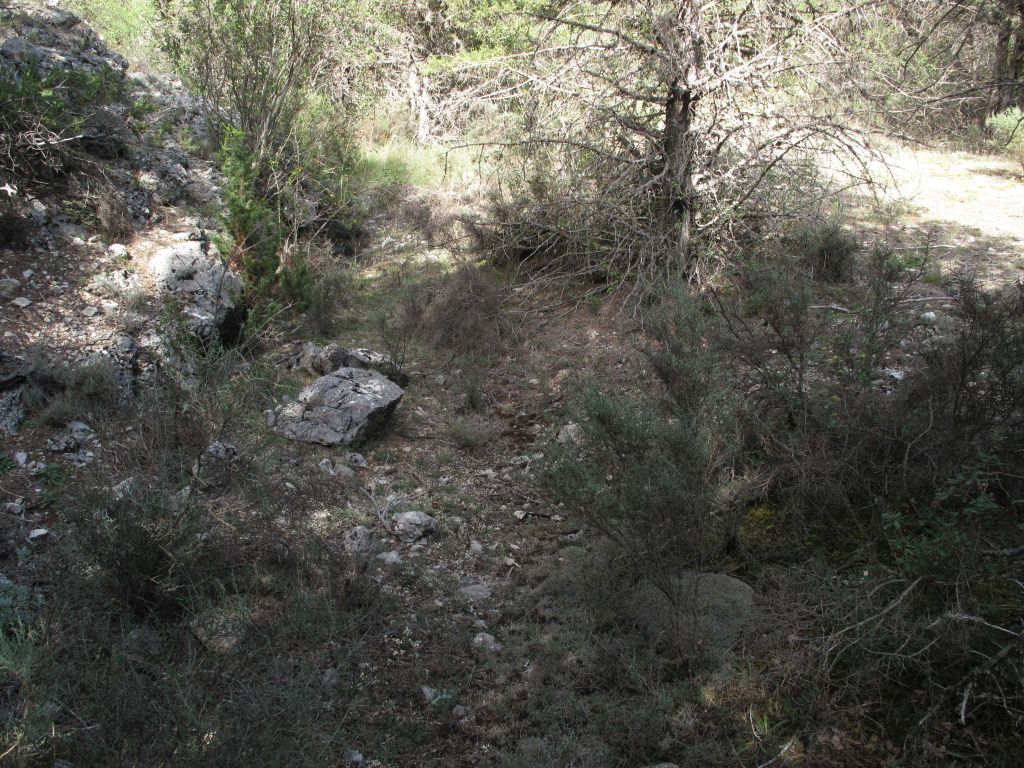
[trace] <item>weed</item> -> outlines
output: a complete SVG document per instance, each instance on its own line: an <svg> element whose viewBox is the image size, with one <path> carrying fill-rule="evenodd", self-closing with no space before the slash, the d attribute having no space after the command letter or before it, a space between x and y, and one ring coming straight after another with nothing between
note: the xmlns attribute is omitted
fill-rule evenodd
<svg viewBox="0 0 1024 768"><path fill-rule="evenodd" d="M484 417L472 415L468 416L455 417L448 420L448 426L453 439L458 446L466 450L475 451L482 449L492 443L499 433L498 427L492 422Z"/></svg>
<svg viewBox="0 0 1024 768"><path fill-rule="evenodd" d="M846 282L853 276L854 258L859 248L858 240L837 222L826 221L807 224L795 237L799 257L815 277L826 282Z"/></svg>

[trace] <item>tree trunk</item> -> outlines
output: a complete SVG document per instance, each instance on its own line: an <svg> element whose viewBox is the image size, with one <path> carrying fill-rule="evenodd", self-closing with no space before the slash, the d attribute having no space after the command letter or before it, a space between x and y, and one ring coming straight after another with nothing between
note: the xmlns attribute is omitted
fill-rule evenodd
<svg viewBox="0 0 1024 768"><path fill-rule="evenodd" d="M675 240L676 262L668 268L679 274L685 273L690 267L691 244L695 220L695 191L693 179L694 139L692 128L695 101L691 91L681 86L678 78L671 82L666 103L663 143L664 163L662 189L665 208L665 220L666 230Z"/></svg>
<svg viewBox="0 0 1024 768"><path fill-rule="evenodd" d="M431 134L431 121L430 117L431 99L429 87L429 79L421 75L419 69L419 63L414 53L410 52L410 62L408 72L408 95L410 114L414 130L414 136L417 143L424 144L430 140Z"/></svg>
<svg viewBox="0 0 1024 768"><path fill-rule="evenodd" d="M998 29L995 43L991 90L988 108L988 115L995 115L1013 106L1024 107L1024 0L1003 0L998 11Z"/></svg>

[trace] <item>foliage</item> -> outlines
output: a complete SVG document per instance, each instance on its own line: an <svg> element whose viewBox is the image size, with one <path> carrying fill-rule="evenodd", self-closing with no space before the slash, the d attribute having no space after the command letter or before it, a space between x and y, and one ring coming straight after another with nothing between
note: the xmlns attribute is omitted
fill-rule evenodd
<svg viewBox="0 0 1024 768"><path fill-rule="evenodd" d="M278 254L286 234L285 226L270 202L259 191L258 166L240 130L231 129L226 132L219 158L224 180L223 186L227 215L225 223L233 239L231 249L232 259L240 268L254 290L266 291L275 279L279 263Z"/></svg>
<svg viewBox="0 0 1024 768"><path fill-rule="evenodd" d="M1018 291L986 292L966 278L946 287L953 297L948 332L923 343L906 293L917 278L885 252L875 253L853 278L852 309L832 313L810 301L811 277L776 267L749 275L755 296L745 301L716 297L713 311L690 309L658 318L650 327L659 344L648 354L664 394L636 401L585 387L576 413L585 434L580 446L552 448L551 488L612 542L642 578L659 585L681 569L720 569L741 559L752 573L800 573L807 559L824 564L852 560L860 579L834 575L788 585L779 600L805 617L779 631L806 635L782 675L793 675L794 690L779 682L796 709L819 709L823 701L852 708L920 686L931 702L924 724L961 695L988 739L998 740L1024 699L1012 662L1021 639L1018 617L1024 601L1013 571L1024 540L1024 487L1015 468L1024 449L1024 308ZM912 753L940 734L912 729L922 712L876 712L889 731L914 732ZM907 339L919 339L894 380L886 373ZM744 409L737 409L728 392L744 391ZM776 570L762 571L760 556L773 558Z"/></svg>
<svg viewBox="0 0 1024 768"><path fill-rule="evenodd" d="M25 401L30 410L36 413L42 423L55 426L63 426L69 421L90 416L109 415L117 409L121 401L122 393L119 372L113 360L105 355L95 355L76 365L68 366L53 362L40 349L33 349L32 354L34 366L25 394Z"/></svg>
<svg viewBox="0 0 1024 768"><path fill-rule="evenodd" d="M67 4L69 9L80 15L106 38L107 44L129 58L142 63L160 65L160 60L157 42L154 35L158 20L153 0L72 0Z"/></svg>
<svg viewBox="0 0 1024 768"><path fill-rule="evenodd" d="M612 540L629 558L636 570L672 597L671 579L678 570L700 568L715 558L736 532L739 521L737 500L719 493L727 478L743 470L739 463L742 446L733 399L708 337L716 332L706 304L679 294L672 297L653 321L652 331L659 344L646 352L656 373L665 386L665 401L627 399L602 393L593 382L581 389L575 411L585 436L582 449L568 445L552 447L548 485L564 500L581 510L586 521Z"/></svg>
<svg viewBox="0 0 1024 768"><path fill-rule="evenodd" d="M992 133L993 142L998 149L1005 152L1021 163L1022 171L1024 171L1024 111L1018 107L1013 107L991 117L986 121Z"/></svg>
<svg viewBox="0 0 1024 768"><path fill-rule="evenodd" d="M799 256L815 277L827 282L843 282L852 277L855 257L859 248L857 240L837 222L815 222L806 226L797 236L797 245Z"/></svg>
<svg viewBox="0 0 1024 768"><path fill-rule="evenodd" d="M83 129L94 115L123 96L125 86L122 76L105 66L91 72L56 67L43 74L30 67L18 73L6 65L0 67L0 140L0 172L13 181L29 185L49 182L67 170L86 139Z"/></svg>

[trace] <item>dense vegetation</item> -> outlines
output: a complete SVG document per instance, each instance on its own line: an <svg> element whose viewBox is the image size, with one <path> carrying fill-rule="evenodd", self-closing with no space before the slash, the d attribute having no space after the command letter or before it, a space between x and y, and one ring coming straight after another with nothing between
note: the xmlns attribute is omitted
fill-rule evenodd
<svg viewBox="0 0 1024 768"><path fill-rule="evenodd" d="M671 759L680 765L1017 765L1024 737L1024 292L962 272L937 270L928 243L897 246L845 215L875 190L894 140L1024 160L1024 3L1019 0L566 2L539 0L153 0L68 2L142 70L171 68L200 105L205 131L188 148L218 165L224 204L209 212L218 251L244 280L249 318L234 347L194 343L171 305L159 317L172 373L126 400L102 359L64 367L39 355L25 390L34 425L109 419L126 447L116 475L71 479L53 466L39 479L44 507L60 507L70 533L56 545L43 591L0 575L1 759L17 765L363 765L349 751L361 746L381 765L526 765L637 766ZM425 587L413 612L372 576L373 559L339 552L316 509L361 504L381 521L392 505L354 482L333 498L263 431L262 411L297 390L295 374L279 371L283 340L341 338L372 338L405 374L429 357L443 373L434 395L459 394L444 422L464 464L505 439L540 467L510 504L537 499L598 535L581 554L552 556L522 581L500 619L524 663L473 662L451 634ZM152 106L142 100L109 117L128 92L112 71L0 71L0 180L21 190L86 189L92 224L112 242L133 232L94 159L139 139ZM524 437L528 407L499 408L500 360L526 359L532 313L547 301L637 325L629 376L606 369L572 370L572 392L556 419ZM755 588L760 619L724 653L696 628L692 574L730 574ZM476 731L449 716L458 688L429 699L428 728L386 697L420 682L383 672L388 656L408 652L482 701ZM400 221L448 259L381 266L364 253L386 219ZM19 248L28 223L0 196L0 247ZM207 447L229 433L242 448L241 463L212 461ZM411 566L402 577L409 591L435 576ZM402 453L387 446L385 464L402 463ZM500 568L520 569L511 549Z"/></svg>

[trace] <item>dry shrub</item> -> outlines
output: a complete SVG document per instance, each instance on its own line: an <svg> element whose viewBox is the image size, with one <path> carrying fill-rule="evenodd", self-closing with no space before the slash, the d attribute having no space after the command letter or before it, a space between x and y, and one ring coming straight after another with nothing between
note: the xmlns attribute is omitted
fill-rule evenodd
<svg viewBox="0 0 1024 768"><path fill-rule="evenodd" d="M108 242L129 243L134 236L134 226L131 211L119 191L111 185L103 184L96 191L93 196L98 227L99 231Z"/></svg>
<svg viewBox="0 0 1024 768"><path fill-rule="evenodd" d="M461 225L463 221L457 210L464 201L444 191L420 190L413 188L402 199L399 204L401 215L415 227L417 232L421 232L432 246L451 244L459 240L463 232Z"/></svg>
<svg viewBox="0 0 1024 768"><path fill-rule="evenodd" d="M509 295L508 289L495 283L479 266L463 264L448 276L427 308L425 315L424 332L431 344L462 354L489 355L506 348L517 340L517 328L505 308Z"/></svg>
<svg viewBox="0 0 1024 768"><path fill-rule="evenodd" d="M747 275L751 291L741 299L693 302L649 325L658 345L648 354L661 386L637 402L591 388L578 400L583 445L553 448L552 488L613 542L642 577L659 586L676 568L733 569L737 556L778 608L774 645L761 645L751 659L786 660L781 674L765 673L777 686L795 734L834 727L856 738L890 740L907 766L925 765L940 747L996 766L1020 750L1019 724L1024 705L1021 556L1024 551L1024 480L1018 471L1024 448L1024 302L1018 289L988 292L966 278L945 286L951 298L927 319L913 290L919 277L889 253L879 252L852 280L843 311L831 310L812 299L819 288L806 273L767 268Z"/></svg>

